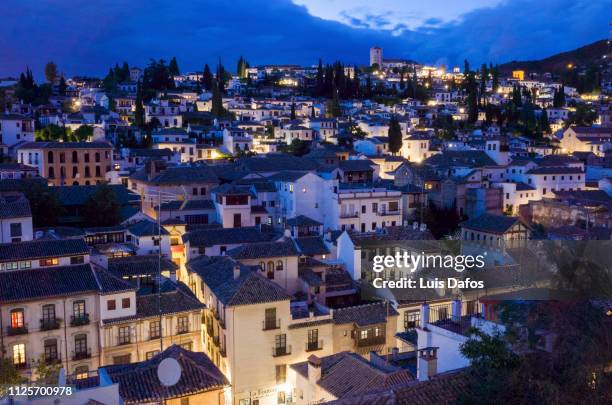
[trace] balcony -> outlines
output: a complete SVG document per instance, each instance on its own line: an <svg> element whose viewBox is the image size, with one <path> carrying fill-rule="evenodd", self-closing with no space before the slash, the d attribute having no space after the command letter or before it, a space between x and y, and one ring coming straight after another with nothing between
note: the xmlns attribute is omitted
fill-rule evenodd
<svg viewBox="0 0 612 405"><path fill-rule="evenodd" d="M377 213L377 215L382 216L396 216L400 215L400 211L399 210L395 210L393 211L382 211Z"/></svg>
<svg viewBox="0 0 612 405"><path fill-rule="evenodd" d="M28 328L26 323L25 325L19 326L8 326L7 329L7 335L10 336L14 336L18 335L27 334L28 332Z"/></svg>
<svg viewBox="0 0 612 405"><path fill-rule="evenodd" d="M379 345L384 345L386 342L386 337L383 335L379 336L375 336L362 339L357 339L356 343L358 347L363 347Z"/></svg>
<svg viewBox="0 0 612 405"><path fill-rule="evenodd" d="M355 212L353 213L342 213L340 214L340 218L358 218L359 216L359 212Z"/></svg>
<svg viewBox="0 0 612 405"><path fill-rule="evenodd" d="M71 326L75 327L80 326L87 325L90 323L89 314L85 313L84 314L71 316L71 323L70 321Z"/></svg>
<svg viewBox="0 0 612 405"><path fill-rule="evenodd" d="M207 322L206 325L206 331L208 335L212 336L214 334L213 331L213 327L212 322Z"/></svg>
<svg viewBox="0 0 612 405"><path fill-rule="evenodd" d="M178 325L176 329L176 333L177 335L189 333L189 329L188 325Z"/></svg>
<svg viewBox="0 0 612 405"><path fill-rule="evenodd" d="M287 346L285 346L273 347L272 352L273 357L277 357L289 355L291 354L291 345Z"/></svg>
<svg viewBox="0 0 612 405"><path fill-rule="evenodd" d="M277 320L271 319L267 319L262 322L262 330L266 331L267 330L273 330L280 329L280 319L275 319Z"/></svg>
<svg viewBox="0 0 612 405"><path fill-rule="evenodd" d="M56 318L49 318L45 319L40 319L40 330L42 331L46 331L50 330L59 329L60 325L60 320Z"/></svg>
<svg viewBox="0 0 612 405"><path fill-rule="evenodd" d="M86 349L88 350L74 351L72 353L72 360L75 361L92 358L91 357L91 349Z"/></svg>
<svg viewBox="0 0 612 405"><path fill-rule="evenodd" d="M55 356L56 357L46 357L44 360L47 365L52 365L61 364L62 361L61 360L59 357Z"/></svg>
<svg viewBox="0 0 612 405"><path fill-rule="evenodd" d="M305 351L308 352L320 350L324 349L323 348L323 340L318 340L320 341L308 342L306 343L305 347Z"/></svg>
<svg viewBox="0 0 612 405"><path fill-rule="evenodd" d="M220 341L220 337L217 335L218 336L213 336L212 340L214 344L214 345L219 346Z"/></svg>
<svg viewBox="0 0 612 405"><path fill-rule="evenodd" d="M155 332L157 333L150 333L149 340L153 340L160 339L161 335L159 332Z"/></svg>

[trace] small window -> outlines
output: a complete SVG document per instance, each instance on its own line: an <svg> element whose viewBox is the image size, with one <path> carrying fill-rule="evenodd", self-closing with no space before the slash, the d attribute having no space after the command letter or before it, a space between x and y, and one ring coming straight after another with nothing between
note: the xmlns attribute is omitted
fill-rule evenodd
<svg viewBox="0 0 612 405"><path fill-rule="evenodd" d="M84 262L84 256L74 256L70 258L70 263L74 265L75 264L83 264Z"/></svg>
<svg viewBox="0 0 612 405"><path fill-rule="evenodd" d="M130 308L131 305L130 298L123 298L122 301L122 307L123 309Z"/></svg>
<svg viewBox="0 0 612 405"><path fill-rule="evenodd" d="M108 300L107 303L107 310L115 310L116 308L116 301L114 300Z"/></svg>

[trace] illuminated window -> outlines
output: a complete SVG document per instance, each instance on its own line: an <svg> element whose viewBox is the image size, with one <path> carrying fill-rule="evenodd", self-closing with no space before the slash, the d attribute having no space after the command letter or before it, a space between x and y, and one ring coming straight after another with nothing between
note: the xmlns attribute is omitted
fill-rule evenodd
<svg viewBox="0 0 612 405"><path fill-rule="evenodd" d="M25 344L21 343L23 344L17 344L13 346L13 364L17 366L21 366L26 364Z"/></svg>
<svg viewBox="0 0 612 405"><path fill-rule="evenodd" d="M24 310L22 309L16 309L11 311L11 328L19 328L24 327Z"/></svg>
<svg viewBox="0 0 612 405"><path fill-rule="evenodd" d="M76 380L77 379L83 379L88 377L88 366L80 366L75 368L75 372L74 372Z"/></svg>
<svg viewBox="0 0 612 405"><path fill-rule="evenodd" d="M60 265L59 264L59 258L50 258L46 259L41 259L39 262L41 267L52 266Z"/></svg>

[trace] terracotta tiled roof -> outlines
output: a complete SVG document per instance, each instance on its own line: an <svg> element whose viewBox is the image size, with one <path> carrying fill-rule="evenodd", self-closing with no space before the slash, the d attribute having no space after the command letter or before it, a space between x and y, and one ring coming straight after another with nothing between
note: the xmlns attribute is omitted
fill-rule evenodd
<svg viewBox="0 0 612 405"><path fill-rule="evenodd" d="M216 390L220 390L230 384L221 372L207 356L203 353L189 351L178 346L174 345L147 361L123 365L106 366L102 369L109 375L113 382L119 384L119 392L126 404L135 404L157 402L161 398L166 400ZM161 384L157 375L157 368L162 359L173 358L177 360L181 369L181 376L177 384L167 387Z"/></svg>

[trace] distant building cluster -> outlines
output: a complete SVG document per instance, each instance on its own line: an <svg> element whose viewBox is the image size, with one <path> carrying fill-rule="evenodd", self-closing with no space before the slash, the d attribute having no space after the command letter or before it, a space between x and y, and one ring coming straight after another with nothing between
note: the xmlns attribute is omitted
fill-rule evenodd
<svg viewBox="0 0 612 405"><path fill-rule="evenodd" d="M600 93L586 94L550 75L532 75L527 71L501 72L493 65L466 69L422 65L408 60L384 59L381 47L372 47L366 67L274 65L252 67L242 61L240 74L175 71L161 91L150 84L152 67L123 69L123 80L71 77L52 83L52 93L44 103L19 99L19 83L3 88L9 106L0 116L0 315L2 355L31 382L41 378L41 363L64 369L61 377L78 389L73 403L194 403L220 403L244 405L335 403L368 403L374 397L402 403L441 391L450 402L460 397L469 360L459 352L471 326L488 333L502 328L494 305L509 289L505 284L489 288L486 295L440 291L416 297L392 290L369 292L371 257L411 249L419 252L438 238L485 246L503 254L525 246L528 240L610 240L612 225L612 110L605 80ZM166 358L176 359L183 373L180 382L170 390L156 379L157 366ZM407 276L401 269L390 269L385 277L393 279Z"/></svg>

